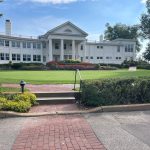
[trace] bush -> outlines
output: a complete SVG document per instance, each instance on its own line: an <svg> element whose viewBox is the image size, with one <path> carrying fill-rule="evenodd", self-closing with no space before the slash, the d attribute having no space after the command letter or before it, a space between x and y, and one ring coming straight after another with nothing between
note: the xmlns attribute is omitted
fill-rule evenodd
<svg viewBox="0 0 150 150"><path fill-rule="evenodd" d="M150 70L150 64L141 64L143 65L138 65L137 68L140 69L145 69Z"/></svg>
<svg viewBox="0 0 150 150"><path fill-rule="evenodd" d="M35 105L36 103L36 96L34 94L30 93L23 93L25 94L20 94L14 95L13 99L17 101L26 101L30 103L32 104L30 105Z"/></svg>
<svg viewBox="0 0 150 150"><path fill-rule="evenodd" d="M31 107L31 106L30 102L21 101L17 102L19 101L12 101L8 100L7 102L3 104L2 109L3 110L9 111L22 112L28 112Z"/></svg>
<svg viewBox="0 0 150 150"><path fill-rule="evenodd" d="M81 87L82 91L81 96L80 98L82 103L85 105L91 106L108 105L113 105L128 104L145 103L149 103L150 101L150 91L149 93L150 87L150 78L142 79L144 78L131 78L129 79L108 79L89 81L83 81Z"/></svg>
<svg viewBox="0 0 150 150"><path fill-rule="evenodd" d="M8 94L10 95L4 94L0 94L0 108L1 110L12 111L21 112L25 112L30 111L28 110L32 107L30 106L37 104L36 101L36 96L34 94L30 93L25 93L23 94Z"/></svg>

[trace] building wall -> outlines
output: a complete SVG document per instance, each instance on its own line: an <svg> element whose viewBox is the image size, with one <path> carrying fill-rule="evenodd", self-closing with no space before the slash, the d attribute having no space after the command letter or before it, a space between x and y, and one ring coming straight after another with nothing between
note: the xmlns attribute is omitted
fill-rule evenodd
<svg viewBox="0 0 150 150"><path fill-rule="evenodd" d="M68 40L68 35L66 40L64 40L64 44L66 44L66 48L64 51L64 59L71 59L72 53L72 48L71 43L72 45L72 40L75 40L76 58L76 59L81 60L83 60L84 54L85 53L86 53L86 57L85 61L87 62L94 63L102 63L109 64L111 63L116 64L120 64L126 59L131 59L131 58L135 60L136 56L135 45L135 41L129 40L117 40L109 42L103 42L97 43L91 42L87 42L85 47L86 51L84 53L83 43L82 39L78 40L81 38L77 37L73 37L75 38ZM45 39L45 41L38 39L29 39L19 38L7 36L0 36L0 64L10 63L8 62L11 61L14 63L17 63L22 62L27 63L32 62L37 63L35 62L45 63L49 61L49 52L48 54L49 49L49 45L48 40ZM65 35L59 37L57 34L57 39L53 40L52 39L53 43L52 48L53 50L52 55L53 53L53 59L54 61L57 55L58 57L58 62L60 59L60 48L61 46L60 39L64 38L65 39ZM18 46L13 47L13 41L21 43L20 44L19 48ZM30 45L32 46L25 48L23 46L24 42L32 44ZM37 61L34 60L34 55L39 56L40 56L40 59L37 58ZM34 48L36 42L36 45L40 43L40 48L38 47ZM24 55L26 55L26 57L30 56L30 59L26 58L26 60L24 60ZM57 43L59 48L57 49L56 50L55 44ZM6 46L6 41L9 41L9 46ZM6 58L8 54L9 54L9 60L6 60ZM16 55L16 60L13 60L14 54ZM5 59L3 60L2 61L3 57L2 55L4 54ZM18 55L20 55L20 59L17 60ZM46 46L42 47L44 42ZM4 46L2 43L3 39L4 41ZM129 47L127 46L130 45Z"/></svg>

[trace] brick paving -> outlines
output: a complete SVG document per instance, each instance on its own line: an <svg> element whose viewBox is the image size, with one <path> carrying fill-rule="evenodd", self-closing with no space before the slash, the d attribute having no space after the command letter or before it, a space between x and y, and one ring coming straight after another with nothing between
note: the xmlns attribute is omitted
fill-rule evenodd
<svg viewBox="0 0 150 150"><path fill-rule="evenodd" d="M73 84L53 84L45 85L47 84L43 85L37 85L27 84L25 87L31 91L29 92L71 92L74 87ZM2 87L11 87L20 88L19 84L2 84Z"/></svg>
<svg viewBox="0 0 150 150"><path fill-rule="evenodd" d="M79 110L78 106L75 104L59 104L55 105L51 104L52 105L41 105L35 106L30 109L29 113L43 112L47 112L62 111L75 111Z"/></svg>
<svg viewBox="0 0 150 150"><path fill-rule="evenodd" d="M72 116L67 115L63 116L49 116L33 118L28 118L16 140L12 148L12 150L106 150L105 148L96 136L91 127L84 118L83 116L79 115L70 115Z"/></svg>

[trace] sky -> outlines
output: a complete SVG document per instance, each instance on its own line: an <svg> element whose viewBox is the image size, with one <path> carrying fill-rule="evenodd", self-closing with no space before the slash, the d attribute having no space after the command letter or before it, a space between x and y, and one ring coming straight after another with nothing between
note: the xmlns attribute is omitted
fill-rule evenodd
<svg viewBox="0 0 150 150"><path fill-rule="evenodd" d="M99 40L99 35L104 33L106 26L105 28L106 23L110 23L111 26L117 23L121 23L125 24L130 25L138 24L140 19L140 15L145 12L145 0L4 0L4 2L0 4L0 11L4 14L2 18L0 18L0 32L6 32L4 27L6 19L10 19L12 23L12 33L18 35L37 36L41 35L45 33L49 30L58 25L67 21L70 21L76 25L89 34L88 39L91 40Z"/></svg>

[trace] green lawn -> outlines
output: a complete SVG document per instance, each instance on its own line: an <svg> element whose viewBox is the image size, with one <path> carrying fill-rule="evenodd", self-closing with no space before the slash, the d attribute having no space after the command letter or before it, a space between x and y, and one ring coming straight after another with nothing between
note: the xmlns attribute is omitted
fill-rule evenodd
<svg viewBox="0 0 150 150"><path fill-rule="evenodd" d="M41 84L60 83L73 83L74 81L74 76L75 72L73 71L0 71L0 83L18 83L21 81L19 80L24 80L28 83L37 84ZM130 72L127 70L118 70L114 71L81 71L81 75L83 79L90 79L109 78L116 78L121 77L119 78L126 77L132 77L149 76L150 78L150 70L139 70L135 72Z"/></svg>
<svg viewBox="0 0 150 150"><path fill-rule="evenodd" d="M4 87L0 87L0 93L3 92L21 92L20 89L21 88L16 88ZM25 91L30 91L27 89L25 89Z"/></svg>

